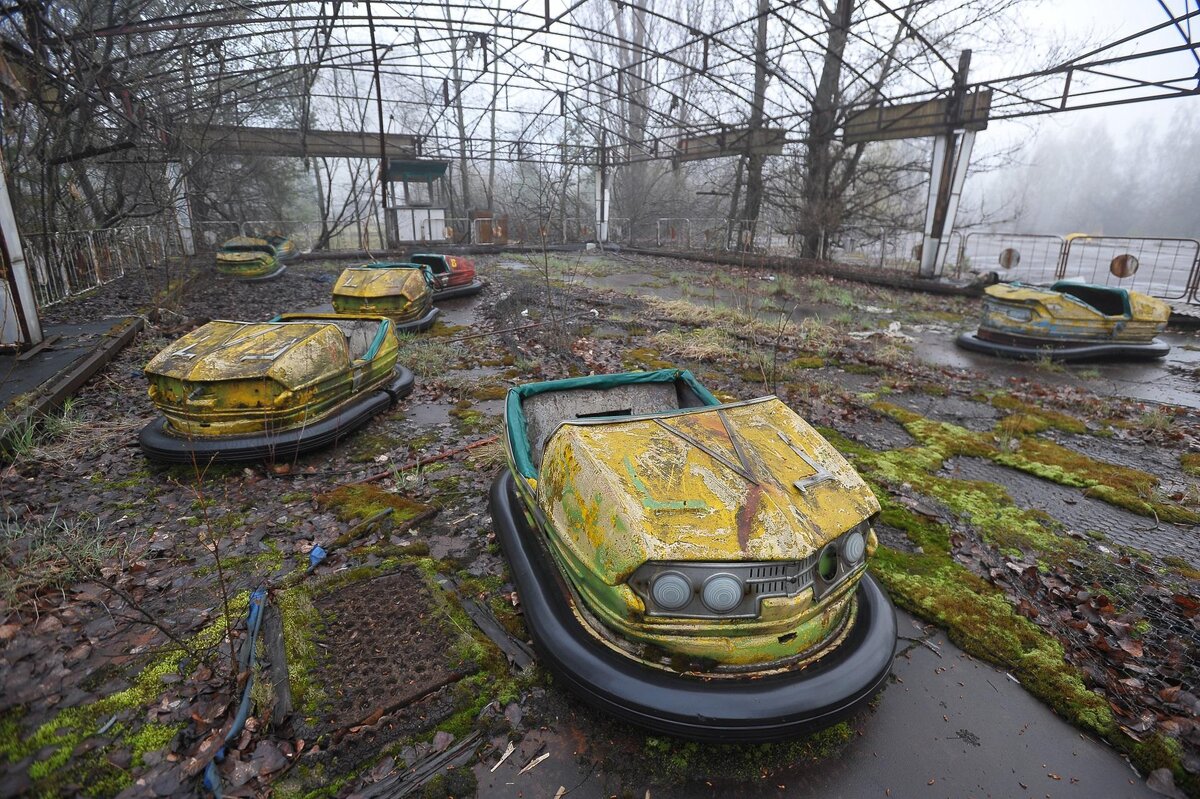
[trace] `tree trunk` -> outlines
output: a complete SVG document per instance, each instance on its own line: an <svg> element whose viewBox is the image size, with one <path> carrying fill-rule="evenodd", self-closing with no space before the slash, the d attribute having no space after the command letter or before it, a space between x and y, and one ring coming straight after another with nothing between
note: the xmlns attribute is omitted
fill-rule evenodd
<svg viewBox="0 0 1200 799"><path fill-rule="evenodd" d="M450 5L443 6L450 47L451 83L452 103L454 107L454 116L459 142L459 163L460 191L462 213L464 217L468 216L471 207L467 152L467 134L463 104L461 70L459 66L459 47L451 17Z"/></svg>
<svg viewBox="0 0 1200 799"><path fill-rule="evenodd" d="M845 48L854 4L852 0L837 0L828 19L828 37L820 80L814 95L806 148L807 153L802 190L801 218L799 227L802 232L802 254L814 257L823 257L823 243L840 222L840 199L830 191L834 158L833 150L838 108L840 101L840 82Z"/></svg>
<svg viewBox="0 0 1200 799"><path fill-rule="evenodd" d="M764 115L765 95L767 83L767 39L769 11L769 0L758 0L758 15L756 37L756 50L754 92L750 118L748 127L751 136L764 125ZM742 223L738 229L750 229L752 223L756 221L760 214L764 195L763 174L765 155L751 152L747 159L746 197L741 216Z"/></svg>

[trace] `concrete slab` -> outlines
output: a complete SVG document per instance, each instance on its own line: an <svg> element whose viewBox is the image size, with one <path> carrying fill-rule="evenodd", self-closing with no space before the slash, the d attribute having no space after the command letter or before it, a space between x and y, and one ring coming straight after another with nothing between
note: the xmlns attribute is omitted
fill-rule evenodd
<svg viewBox="0 0 1200 799"><path fill-rule="evenodd" d="M17 423L27 417L45 413L60 404L125 346L143 326L141 318L118 317L103 319L83 324L65 324L44 326L45 337L57 336L54 343L27 357L9 354L0 355L0 405L4 419ZM7 434L6 425L0 431L0 439Z"/></svg>
<svg viewBox="0 0 1200 799"><path fill-rule="evenodd" d="M598 762L589 754L585 729L570 723L529 733L512 756L492 773L497 755L476 767L480 798L553 797L561 785L572 799L600 799L614 795L676 799L703 797L772 797L836 799L840 797L1155 797L1120 755L1059 719L1004 672L968 656L944 637L900 610L898 620L903 646L895 661L894 677L874 712L842 754L825 762L816 771L784 770L757 782L735 783L720 779L721 763L712 763L710 779L679 785L663 785L652 775L630 774L621 764ZM517 772L542 750L551 756L524 775Z"/></svg>

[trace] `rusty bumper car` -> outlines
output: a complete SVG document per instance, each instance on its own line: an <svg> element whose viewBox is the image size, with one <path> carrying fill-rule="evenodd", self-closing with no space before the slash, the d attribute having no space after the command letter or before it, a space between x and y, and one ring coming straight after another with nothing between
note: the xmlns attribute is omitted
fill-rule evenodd
<svg viewBox="0 0 1200 799"><path fill-rule="evenodd" d="M960 335L955 342L962 348L1008 358L1065 361L1115 358L1140 359L1161 358L1168 354L1170 346L1155 337L1165 329L1171 310L1166 302L1129 289L1059 280L1048 288L1014 283L997 284L986 288L981 321L977 331Z"/></svg>
<svg viewBox="0 0 1200 799"><path fill-rule="evenodd" d="M396 363L398 343L391 321L383 317L319 315L285 315L264 323L213 321L187 334L156 355L145 367L151 401L162 414L140 431L140 444L149 459L169 463L245 462L282 459L337 442L412 391L414 380L412 372Z"/></svg>
<svg viewBox="0 0 1200 799"><path fill-rule="evenodd" d="M396 262L378 262L344 269L334 285L332 300L334 310L340 314L365 314L386 316L392 320L398 333L413 333L425 331L434 324L440 312L432 303L434 280L428 268L414 263Z"/></svg>
<svg viewBox="0 0 1200 799"><path fill-rule="evenodd" d="M865 482L830 444L775 396L723 405L686 371L662 370L551 381L512 388L505 403L507 471L492 485L491 514L540 657L571 691L603 711L653 731L699 740L752 742L784 739L834 723L861 708L882 689L890 671L898 630L890 601L865 568L878 543L871 524L880 507Z"/></svg>
<svg viewBox="0 0 1200 799"><path fill-rule="evenodd" d="M411 255L411 261L429 268L433 277L434 285L433 301L435 302L478 294L486 285L477 278L474 261L458 256L449 256L441 254L421 253Z"/></svg>
<svg viewBox="0 0 1200 799"><path fill-rule="evenodd" d="M218 272L230 277L247 281L268 280L282 275L288 267L279 261L275 248L265 239L242 236L238 236L225 242L221 249L216 255L216 267Z"/></svg>

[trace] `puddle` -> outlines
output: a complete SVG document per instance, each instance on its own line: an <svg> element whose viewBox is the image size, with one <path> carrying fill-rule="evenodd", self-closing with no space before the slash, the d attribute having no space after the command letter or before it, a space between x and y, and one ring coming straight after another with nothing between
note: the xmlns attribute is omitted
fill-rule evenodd
<svg viewBox="0 0 1200 799"><path fill-rule="evenodd" d="M494 263L493 266L497 268L515 271L525 271L532 268L530 264L522 262L509 260L501 260Z"/></svg>
<svg viewBox="0 0 1200 799"><path fill-rule="evenodd" d="M451 424L451 419L449 412L453 407L453 403L441 402L410 404L404 409L404 415L406 420L422 428L434 427Z"/></svg>
<svg viewBox="0 0 1200 799"><path fill-rule="evenodd" d="M1187 348L1197 346L1198 336L1194 333L1167 333L1159 336L1173 347L1164 359L1141 362L1093 362L1047 367L1034 363L1009 360L963 350L954 344L955 334L926 330L916 332L921 344L915 349L921 359L930 364L976 371L991 375L1018 376L1053 386L1081 386L1100 396L1121 396L1200 409L1200 350Z"/></svg>

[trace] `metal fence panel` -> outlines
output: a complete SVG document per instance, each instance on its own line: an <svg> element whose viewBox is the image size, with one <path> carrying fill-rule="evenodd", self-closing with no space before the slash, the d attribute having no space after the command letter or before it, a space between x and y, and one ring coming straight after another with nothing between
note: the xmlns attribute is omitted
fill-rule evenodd
<svg viewBox="0 0 1200 799"><path fill-rule="evenodd" d="M1103 236L1086 236L1069 238L1057 275L1060 279L1079 277L1090 282L1133 289L1167 300L1182 300L1194 296L1193 280L1200 251L1200 242L1193 239Z"/></svg>
<svg viewBox="0 0 1200 799"><path fill-rule="evenodd" d="M25 237L27 258L33 280L35 297L40 309L122 277L131 269L149 269L161 264L166 256L166 244L162 230L156 226L142 225L133 227L80 231L65 231L47 234L32 234Z"/></svg>
<svg viewBox="0 0 1200 799"><path fill-rule="evenodd" d="M960 255L956 277L967 271L989 272L995 271L1002 275L1033 283L1048 283L1056 279L1065 244L1065 238L1055 235L1005 233L971 232L963 240L959 251Z"/></svg>

